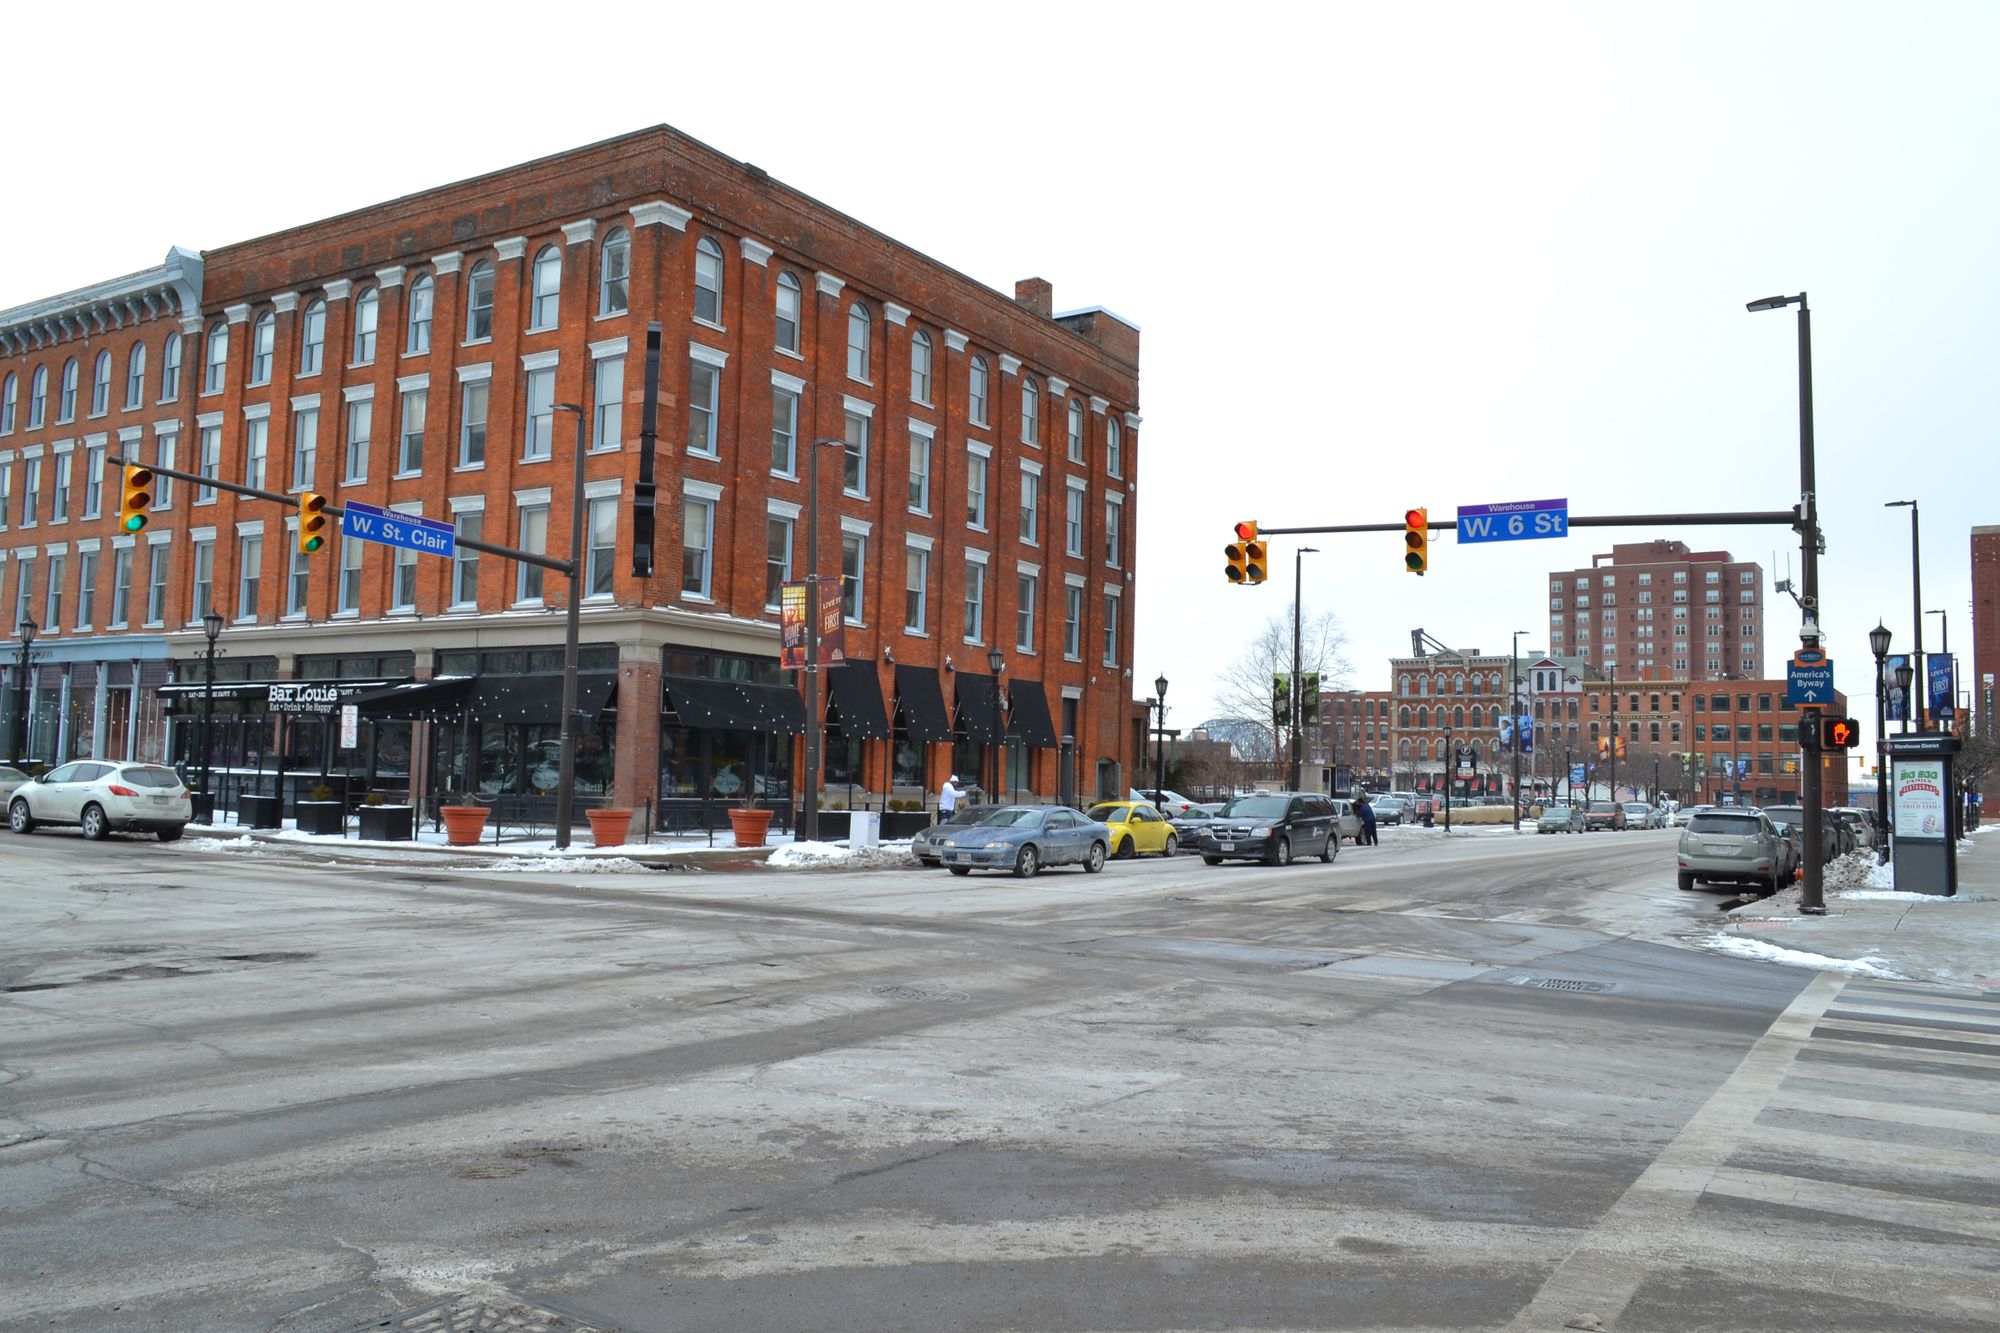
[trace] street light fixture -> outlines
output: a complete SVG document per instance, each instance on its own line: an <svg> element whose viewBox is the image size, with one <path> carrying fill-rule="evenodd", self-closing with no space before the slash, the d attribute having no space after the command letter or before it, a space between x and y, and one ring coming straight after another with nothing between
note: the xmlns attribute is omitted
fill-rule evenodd
<svg viewBox="0 0 2000 1333"><path fill-rule="evenodd" d="M16 701L12 745L14 759L25 766L28 759L28 680L32 645L39 631L39 626L32 618L24 616L17 626L17 635L19 639L18 662L15 685Z"/></svg>
<svg viewBox="0 0 2000 1333"><path fill-rule="evenodd" d="M997 797L1004 779L1005 739L1002 727L1000 693L1000 676L1005 663L1004 653L997 648L988 651L987 659L993 682L993 750L994 782L991 790Z"/></svg>
<svg viewBox="0 0 2000 1333"><path fill-rule="evenodd" d="M217 640L225 625L224 617L218 612L211 610L202 617L203 630L207 644L205 659L205 686L202 733L201 778L203 796L209 807L208 822L213 822L214 799L211 783L211 768L213 745L212 736L215 671Z"/></svg>
<svg viewBox="0 0 2000 1333"><path fill-rule="evenodd" d="M1869 632L1868 640L1875 663L1875 689L1877 752L1877 797L1876 814L1879 827L1885 836L1889 826L1885 753L1882 742L1886 727L1886 699L1885 660L1892 641L1891 632L1878 619L1878 626ZM1889 853L1887 837L1882 835L1878 840L1878 860L1886 863Z"/></svg>
<svg viewBox="0 0 2000 1333"><path fill-rule="evenodd" d="M817 839L818 802L822 752L822 724L819 703L819 656L818 633L820 615L818 541L819 449L837 447L844 451L849 443L843 438L819 438L807 445L808 493L806 515L807 534L806 605L804 623L804 690L806 717L804 781L795 836L809 842Z"/></svg>
<svg viewBox="0 0 2000 1333"><path fill-rule="evenodd" d="M1165 731L1164 724L1165 698L1169 682L1163 673L1154 682L1156 691L1155 700L1158 710L1158 719L1156 735L1156 800L1163 800L1164 782L1164 741Z"/></svg>
<svg viewBox="0 0 2000 1333"><path fill-rule="evenodd" d="M1911 663L1916 677L1921 681L1924 671L1924 652L1922 635L1921 588L1921 563L1919 539L1919 504L1916 499L1885 502L1884 507L1908 507L1911 512L1911 557L1913 644ZM1926 716L1923 701L1912 697L1906 688L1904 693L1906 718L1913 710L1918 733L1925 731Z"/></svg>

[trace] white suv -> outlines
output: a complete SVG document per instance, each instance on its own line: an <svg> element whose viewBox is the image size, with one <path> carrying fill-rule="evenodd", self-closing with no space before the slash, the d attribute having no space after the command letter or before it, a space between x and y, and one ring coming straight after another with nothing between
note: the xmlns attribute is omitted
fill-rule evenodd
<svg viewBox="0 0 2000 1333"><path fill-rule="evenodd" d="M192 816L191 796L174 770L155 765L85 760L65 764L17 788L9 802L9 826L15 834L29 834L41 823L79 825L86 839L101 840L113 831L155 832L162 842L178 840Z"/></svg>

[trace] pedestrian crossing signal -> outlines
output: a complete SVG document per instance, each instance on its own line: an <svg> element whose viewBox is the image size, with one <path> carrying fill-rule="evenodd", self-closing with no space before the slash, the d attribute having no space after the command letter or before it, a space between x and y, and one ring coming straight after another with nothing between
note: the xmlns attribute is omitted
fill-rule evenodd
<svg viewBox="0 0 2000 1333"><path fill-rule="evenodd" d="M326 499L322 494L308 491L300 495L298 502L298 552L311 555L324 547L326 539L327 517L323 512L326 506Z"/></svg>
<svg viewBox="0 0 2000 1333"><path fill-rule="evenodd" d="M1826 718L1821 720L1820 735L1823 749L1834 749L1845 750L1855 748L1859 743L1859 730L1853 718Z"/></svg>
<svg viewBox="0 0 2000 1333"><path fill-rule="evenodd" d="M123 471L119 528L122 533L136 533L144 529L149 521L149 513L154 497L155 475L151 469L136 465L125 465Z"/></svg>
<svg viewBox="0 0 2000 1333"><path fill-rule="evenodd" d="M1411 508L1405 513L1406 570L1420 576L1428 570L1428 531L1427 508Z"/></svg>

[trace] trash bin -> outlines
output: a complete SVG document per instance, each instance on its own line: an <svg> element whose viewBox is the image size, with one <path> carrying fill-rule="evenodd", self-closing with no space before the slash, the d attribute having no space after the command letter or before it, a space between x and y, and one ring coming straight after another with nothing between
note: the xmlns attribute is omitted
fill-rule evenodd
<svg viewBox="0 0 2000 1333"><path fill-rule="evenodd" d="M848 840L850 850L873 849L879 847L881 814L875 811L858 810L851 812Z"/></svg>

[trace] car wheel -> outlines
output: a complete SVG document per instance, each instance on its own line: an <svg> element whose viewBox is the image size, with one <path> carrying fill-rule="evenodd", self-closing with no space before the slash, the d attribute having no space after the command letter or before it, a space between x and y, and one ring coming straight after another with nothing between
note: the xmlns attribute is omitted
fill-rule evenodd
<svg viewBox="0 0 2000 1333"><path fill-rule="evenodd" d="M970 867L962 866L950 866L949 869L952 874L956 876L966 876L970 874Z"/></svg>
<svg viewBox="0 0 2000 1333"><path fill-rule="evenodd" d="M1084 867L1087 873L1098 873L1103 870L1106 860L1104 844L1094 841L1084 861Z"/></svg>
<svg viewBox="0 0 2000 1333"><path fill-rule="evenodd" d="M1164 858L1170 858L1176 855L1178 848L1177 838L1170 832L1161 853Z"/></svg>
<svg viewBox="0 0 2000 1333"><path fill-rule="evenodd" d="M1682 891L1691 891L1695 884L1695 877L1689 872L1680 872L1677 877L1678 888Z"/></svg>
<svg viewBox="0 0 2000 1333"><path fill-rule="evenodd" d="M26 800L17 798L10 806L9 825L13 833L24 835L32 833L37 824L31 814Z"/></svg>
<svg viewBox="0 0 2000 1333"><path fill-rule="evenodd" d="M184 826L175 826L158 830L158 839L163 842L172 842L180 840L183 836Z"/></svg>
<svg viewBox="0 0 2000 1333"><path fill-rule="evenodd" d="M1119 860L1130 859L1135 855L1133 840L1129 838L1124 838L1119 841L1115 855Z"/></svg>
<svg viewBox="0 0 2000 1333"><path fill-rule="evenodd" d="M1269 857L1269 864L1276 866L1288 866L1291 861L1291 850L1288 838L1280 836L1274 845Z"/></svg>
<svg viewBox="0 0 2000 1333"><path fill-rule="evenodd" d="M104 840L108 836L109 830L108 820L100 806L93 803L83 809L80 822L82 834L87 840L96 841Z"/></svg>
<svg viewBox="0 0 2000 1333"><path fill-rule="evenodd" d="M1024 845L1019 852L1014 869L1015 876L1021 878L1033 877L1039 870L1038 855L1033 845Z"/></svg>
<svg viewBox="0 0 2000 1333"><path fill-rule="evenodd" d="M1221 864L1223 858L1219 856L1204 854L1202 857L1203 862L1209 866L1216 866Z"/></svg>
<svg viewBox="0 0 2000 1333"><path fill-rule="evenodd" d="M1335 861L1339 850L1340 839L1337 833L1329 838L1321 855L1322 863L1331 863Z"/></svg>

